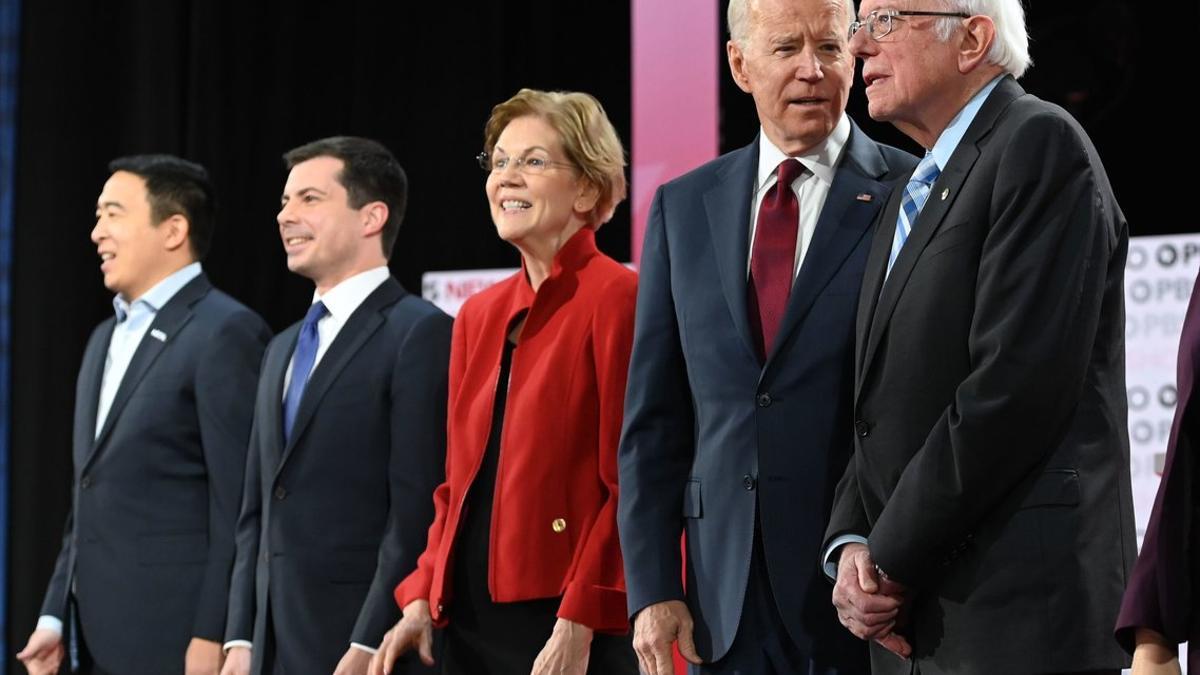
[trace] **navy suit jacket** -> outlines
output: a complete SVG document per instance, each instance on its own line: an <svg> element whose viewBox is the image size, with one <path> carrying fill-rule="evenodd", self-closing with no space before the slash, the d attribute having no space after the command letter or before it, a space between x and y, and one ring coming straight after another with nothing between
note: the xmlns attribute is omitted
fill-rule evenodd
<svg viewBox="0 0 1200 675"><path fill-rule="evenodd" d="M789 634L801 650L811 653L841 640L843 631L829 602L829 586L819 573L819 547L837 478L845 468L850 449L854 311L873 224L895 181L917 163L914 157L873 141L854 126L794 286L773 347L764 364L756 353L747 310L747 269L751 196L758 164L758 142L721 157L659 188L649 215L641 264L635 333L619 459L620 481L619 523L631 616L651 603L686 598L681 580L680 533L687 531L687 602L694 619L697 650L707 662L727 653L740 621L758 512L770 582Z"/></svg>
<svg viewBox="0 0 1200 675"><path fill-rule="evenodd" d="M257 394L230 601L227 640L253 640L253 672L331 672L353 642L375 647L400 616L391 591L414 569L433 516L432 491L443 479L445 452L445 416L451 319L426 301L406 293L390 276L353 313L314 369L304 391L288 444L283 442L282 403L284 378L298 336L299 322L283 332L268 345Z"/></svg>
<svg viewBox="0 0 1200 675"><path fill-rule="evenodd" d="M234 536L251 420L254 385L269 329L260 317L217 289L202 275L185 285L158 311L125 372L99 436L94 435L99 394L114 318L100 323L89 339L78 378L74 424L73 508L69 514L60 554L41 611L66 621L73 587L79 621L95 663L107 672L154 675L183 672L186 647L192 637L220 641L224 631L229 575L234 558Z"/></svg>

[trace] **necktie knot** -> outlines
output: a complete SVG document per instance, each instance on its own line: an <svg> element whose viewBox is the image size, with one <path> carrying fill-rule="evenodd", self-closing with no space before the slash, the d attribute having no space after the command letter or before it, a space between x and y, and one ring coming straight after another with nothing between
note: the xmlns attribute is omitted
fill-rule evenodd
<svg viewBox="0 0 1200 675"><path fill-rule="evenodd" d="M788 187L800 176L804 173L805 169L804 165L792 158L788 158L779 164L777 171L778 184L782 187Z"/></svg>
<svg viewBox="0 0 1200 675"><path fill-rule="evenodd" d="M328 312L326 306L320 301L312 304L306 314L303 324L304 328L314 327Z"/></svg>
<svg viewBox="0 0 1200 675"><path fill-rule="evenodd" d="M940 173L939 169L932 153L926 153L919 163L912 176L909 182L917 182L929 186L936 181Z"/></svg>

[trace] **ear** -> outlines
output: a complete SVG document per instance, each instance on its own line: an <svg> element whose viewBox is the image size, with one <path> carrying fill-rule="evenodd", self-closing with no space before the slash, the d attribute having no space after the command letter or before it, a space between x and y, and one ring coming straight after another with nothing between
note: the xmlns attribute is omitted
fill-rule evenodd
<svg viewBox="0 0 1200 675"><path fill-rule="evenodd" d="M958 43L958 68L961 74L967 74L979 67L987 64L987 55L996 38L996 29L991 17L976 15L964 20L964 29Z"/></svg>
<svg viewBox="0 0 1200 675"><path fill-rule="evenodd" d="M732 77L735 83L740 89L746 93L752 93L750 79L747 70L747 66L744 52L741 46L733 40L729 40L726 45L728 61Z"/></svg>
<svg viewBox="0 0 1200 675"><path fill-rule="evenodd" d="M590 181L586 179L581 179L580 183L580 187L573 205L573 209L576 213L587 214L591 213L596 208L600 194L599 188Z"/></svg>
<svg viewBox="0 0 1200 675"><path fill-rule="evenodd" d="M364 205L359 211L364 216L363 225L363 236L372 236L380 233L388 219L389 211L388 207L383 201L375 201Z"/></svg>
<svg viewBox="0 0 1200 675"><path fill-rule="evenodd" d="M164 237L163 245L166 250L174 252L183 247L189 246L190 222L181 214L174 214L159 224L158 228Z"/></svg>

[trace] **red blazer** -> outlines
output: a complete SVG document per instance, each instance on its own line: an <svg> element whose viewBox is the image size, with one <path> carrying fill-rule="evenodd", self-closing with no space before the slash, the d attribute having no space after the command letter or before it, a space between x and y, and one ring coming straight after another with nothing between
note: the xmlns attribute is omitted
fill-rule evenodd
<svg viewBox="0 0 1200 675"><path fill-rule="evenodd" d="M494 499L487 582L495 603L563 596L557 616L606 632L625 632L628 626L623 568L616 523L618 489L616 460L633 329L637 275L597 250L592 229L585 228L571 238L556 255L551 274L535 294L522 271L467 300L454 324L450 363L446 481L434 491L435 516L416 569L395 589L395 599L402 608L415 599L428 598L435 624L441 626L451 618L453 552L464 501L482 463L490 430L503 344L511 320L522 310L529 310L519 344L513 355Z"/></svg>

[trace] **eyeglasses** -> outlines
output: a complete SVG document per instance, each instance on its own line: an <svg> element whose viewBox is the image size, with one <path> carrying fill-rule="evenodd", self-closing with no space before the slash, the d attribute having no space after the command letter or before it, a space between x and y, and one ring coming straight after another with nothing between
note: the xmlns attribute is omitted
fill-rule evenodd
<svg viewBox="0 0 1200 675"><path fill-rule="evenodd" d="M904 21L901 17L910 16L930 16L939 17L970 18L969 14L958 12L906 11L891 9L882 9L871 12L865 19L852 21L848 31L848 39L852 39L859 29L865 26L870 39L878 41L894 30L897 21Z"/></svg>
<svg viewBox="0 0 1200 675"><path fill-rule="evenodd" d="M528 175L539 175L554 166L571 169L576 169L575 165L570 163L553 161L540 156L528 156L513 158L505 156L490 156L485 152L481 152L476 158L481 168L487 173L502 173L512 164L518 172Z"/></svg>

